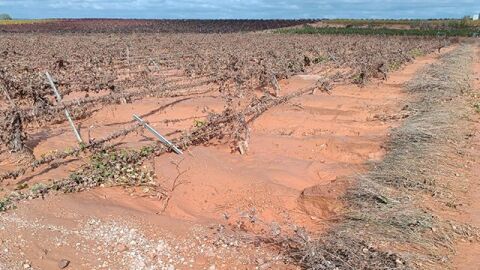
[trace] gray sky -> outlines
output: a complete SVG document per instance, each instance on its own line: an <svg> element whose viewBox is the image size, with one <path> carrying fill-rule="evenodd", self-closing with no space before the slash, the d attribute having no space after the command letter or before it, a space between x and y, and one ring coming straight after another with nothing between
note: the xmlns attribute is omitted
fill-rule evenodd
<svg viewBox="0 0 480 270"><path fill-rule="evenodd" d="M480 12L480 0L382 0L373 0L369 1L357 0L229 0L94 0L0 0L0 13L8 13L16 18L146 18L184 18L217 19L222 18L231 19L236 18L240 19L279 18L291 19L296 18L439 18L454 17L458 18Z"/></svg>

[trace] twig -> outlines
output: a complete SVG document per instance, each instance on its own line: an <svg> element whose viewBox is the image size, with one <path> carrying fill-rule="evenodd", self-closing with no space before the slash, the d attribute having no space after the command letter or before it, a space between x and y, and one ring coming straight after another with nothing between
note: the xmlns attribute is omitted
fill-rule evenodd
<svg viewBox="0 0 480 270"><path fill-rule="evenodd" d="M172 185L162 207L161 213L163 213L166 209L168 206L170 200L176 188L182 184L184 183L180 181L181 176L182 176L189 171L189 169L182 171L180 170L180 166L184 159L183 159L178 162L171 161L171 163L175 165L177 172L177 174L172 183Z"/></svg>
<svg viewBox="0 0 480 270"><path fill-rule="evenodd" d="M276 98L277 97L280 95L280 89L281 91L279 84L275 75L272 75L272 82L274 89Z"/></svg>

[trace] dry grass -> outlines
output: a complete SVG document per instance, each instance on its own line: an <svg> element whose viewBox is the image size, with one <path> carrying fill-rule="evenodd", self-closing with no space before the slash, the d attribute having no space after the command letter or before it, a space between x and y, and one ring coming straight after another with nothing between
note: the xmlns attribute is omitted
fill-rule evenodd
<svg viewBox="0 0 480 270"><path fill-rule="evenodd" d="M309 240L299 236L272 240L288 250L288 255L303 268L314 269L431 269L446 268L448 257L453 254L454 241L459 237L473 237L478 235L476 229L439 218L425 204L423 199L428 198L439 204L449 202L465 182L457 172L463 171L464 162L468 159L461 149L466 149L468 142L466 138L470 131L468 98L472 49L470 45L465 45L443 57L440 63L432 65L422 71L409 83L407 88L415 100L408 107L411 116L405 120L404 124L393 132L391 141L388 145L389 152L381 163L372 165L372 171L352 181L353 185L344 198L349 207L349 211L342 222L334 226L330 232L316 240Z"/></svg>
<svg viewBox="0 0 480 270"><path fill-rule="evenodd" d="M27 24L42 23L54 21L53 19L36 19L20 20L14 19L16 20L0 20L0 25L10 25L23 24Z"/></svg>

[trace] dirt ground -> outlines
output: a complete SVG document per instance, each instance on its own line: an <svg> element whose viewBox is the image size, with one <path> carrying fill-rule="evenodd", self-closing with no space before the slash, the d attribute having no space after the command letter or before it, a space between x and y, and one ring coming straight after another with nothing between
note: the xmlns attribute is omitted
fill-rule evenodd
<svg viewBox="0 0 480 270"><path fill-rule="evenodd" d="M227 145L214 145L193 147L182 156L169 154L154 158L145 164L155 170L157 181L173 190L168 204L145 195L148 191L118 188L99 188L88 192L50 197L20 203L16 209L0 215L0 269L57 269L61 259L69 261L69 269L288 269L278 252L249 238L247 232L273 233L288 224L295 224L311 232L320 233L328 228L331 221L338 219L343 210L338 198L346 188L333 182L365 172L368 162L381 160L385 152L383 145L388 138L390 129L399 125L405 113L402 109L408 96L401 87L420 69L437 60L438 53L418 59L400 70L392 73L386 81L371 83L362 88L351 85L336 86L331 94L318 93L301 97L268 111L253 123L248 155L233 154ZM131 123L132 113L140 114L164 135L191 126L195 119L203 119L205 110L222 110L223 104L217 95L206 95L193 99L184 99L164 109L165 105L174 101L149 98L130 104L107 106L81 122L81 133L99 138ZM75 145L75 140L66 124L52 126L46 131L36 131L33 147L36 156ZM31 184L53 178L65 177L84 161L72 159L56 168L36 171L8 184L13 185L19 181ZM318 78L315 74L296 76L281 83L282 95L314 84ZM137 147L153 141L153 137L146 132L129 135L116 143L125 147ZM471 266L480 261L471 254L478 254L479 247L466 244L459 249L468 256L459 258L457 264ZM479 224L478 194L472 193L472 204L466 212L474 223ZM476 87L479 88L480 64L476 61ZM0 164L1 168L14 168L16 164L11 161ZM163 119L184 118L181 122L166 124Z"/></svg>
<svg viewBox="0 0 480 270"><path fill-rule="evenodd" d="M461 205L459 209L460 215L460 220L478 228L480 228L480 194L478 191L480 187L480 134L480 118L478 114L474 118L475 122L476 122L475 127L476 130L473 136L470 154L474 157L475 161L473 168L472 167L474 177L470 181L468 190L464 199L465 203ZM458 244L456 248L457 254L454 259L453 264L456 269L475 270L480 269L480 257L477 255L480 254L480 244L477 242L471 242L465 241ZM472 82L473 92L477 102L479 102L480 92L480 48L477 46L475 51Z"/></svg>

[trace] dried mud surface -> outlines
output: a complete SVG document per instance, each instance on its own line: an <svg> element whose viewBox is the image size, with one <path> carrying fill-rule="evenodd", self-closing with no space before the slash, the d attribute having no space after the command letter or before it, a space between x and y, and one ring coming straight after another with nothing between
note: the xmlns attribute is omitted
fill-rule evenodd
<svg viewBox="0 0 480 270"><path fill-rule="evenodd" d="M321 233L342 213L342 206L338 199L345 188L341 179L366 171L368 162L381 160L384 154L383 144L388 138L390 129L400 124L405 113L402 109L406 96L401 88L419 69L436 60L438 53L418 59L397 72L393 72L385 82L371 83L362 88L351 85L342 85L335 88L330 96L324 93L304 96L270 110L254 122L247 156L231 152L230 148L221 144L194 147L181 156L170 154L154 158L144 165L155 170L159 182L164 186L170 186L180 170L181 175L164 212L165 203L146 196L143 190L116 188L100 188L82 193L49 197L20 203L17 209L0 214L0 269L56 269L60 260L67 259L71 269L244 269L294 268L285 264L277 251L240 236L252 232L270 233L277 225L296 224L312 232ZM147 98L131 104L106 106L81 122L81 133L99 138L129 124L133 113L141 115L164 135L190 126L195 119L201 119L206 108L220 111L224 104L214 94L185 100L163 109L157 110L173 100ZM38 131L33 149L36 156L76 144L67 124L51 125L48 131ZM17 180L3 183L8 190L18 182L34 183L66 176L82 164L83 160L70 159L58 167L28 174ZM280 82L283 95L311 85L317 81L317 74L296 76ZM130 135L117 142L121 147L138 147L154 140L150 134L144 132ZM7 159L1 163L2 168L12 168L16 165ZM174 118L185 119L176 123L165 124L162 120Z"/></svg>

